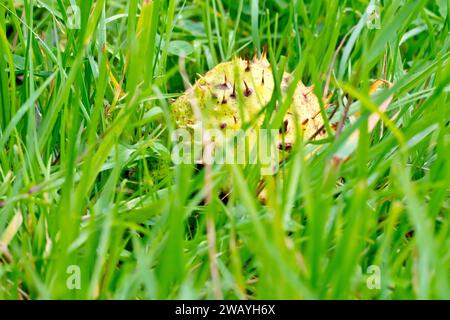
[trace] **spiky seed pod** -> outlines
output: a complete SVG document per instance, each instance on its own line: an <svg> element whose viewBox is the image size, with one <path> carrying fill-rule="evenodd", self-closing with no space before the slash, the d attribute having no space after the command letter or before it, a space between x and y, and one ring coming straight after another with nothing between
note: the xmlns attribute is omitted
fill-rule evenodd
<svg viewBox="0 0 450 320"><path fill-rule="evenodd" d="M203 124L207 128L215 128L240 129L243 122L253 119L271 99L274 88L274 82L270 64L266 57L267 54L265 50L259 58L255 57L251 60L238 58L219 64L197 80L193 87L175 101L171 108L172 115L178 127L191 127L196 121L192 108L192 96L196 100L195 104L201 109ZM308 139L323 125L318 99L314 94L312 87L306 87L302 82L292 84L293 76L286 72L282 78L281 86L282 96L286 95L288 89L291 84L297 86L290 105L284 117L283 125L285 130L280 129L280 139L287 145L294 146L297 135L296 125L303 130L303 136ZM241 119L239 108L239 103L243 103L245 119ZM261 126L265 115L261 115L255 125L257 127ZM237 89L237 83L241 83L241 91ZM239 98L239 91L243 96Z"/></svg>

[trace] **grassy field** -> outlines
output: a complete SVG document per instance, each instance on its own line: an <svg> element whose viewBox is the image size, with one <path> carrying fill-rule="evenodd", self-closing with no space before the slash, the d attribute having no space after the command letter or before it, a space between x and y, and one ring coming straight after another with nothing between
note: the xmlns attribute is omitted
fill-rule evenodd
<svg viewBox="0 0 450 320"><path fill-rule="evenodd" d="M0 299L442 299L450 299L450 221L449 217L450 153L449 46L450 0L348 0L344 1L268 0L2 0L0 7ZM254 192L261 178L253 165L214 165L209 173L195 165L161 165L161 159L170 159L171 144L167 137L174 125L169 112L171 102L191 83L218 63L256 52L259 56L266 47L275 73L293 72L320 97L327 139L299 141L277 177L264 177L269 196L263 204ZM227 203L221 200L221 181L230 177L233 187Z"/></svg>

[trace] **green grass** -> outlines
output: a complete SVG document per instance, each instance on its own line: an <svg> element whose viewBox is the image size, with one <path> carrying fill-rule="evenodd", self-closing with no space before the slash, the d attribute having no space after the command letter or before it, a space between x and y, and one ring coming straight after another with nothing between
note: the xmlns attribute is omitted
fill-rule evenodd
<svg viewBox="0 0 450 320"><path fill-rule="evenodd" d="M450 79L449 48L450 4L449 0L379 1L381 28L370 29L365 24L368 0L327 1L285 0L76 0L8 0L0 2L0 299L95 299L268 299L450 299L449 138L450 104L448 96ZM190 164L158 168L159 159L169 157L170 147L166 132L174 129L169 115L170 101L185 90L183 72L191 82L216 64L240 54L260 52L266 45L276 78L285 70L295 73L321 97L333 93L328 108L322 99L322 112L330 138L313 143L299 143L282 169L283 181L265 177L269 198L263 206L254 193L260 177L252 166L214 166L210 177ZM233 178L233 191L227 204L219 200L220 182L226 175ZM70 3L78 3L80 10L79 29L72 29L66 11ZM70 290L66 283L73 274L69 266L78 266L81 274L80 289ZM380 288L368 288L372 265L380 269ZM369 95L370 84L378 78L393 83ZM372 128L367 121L374 113L383 119ZM384 113L380 107L390 96L392 100ZM344 125L340 131L330 129L334 123ZM273 102L283 102L276 91ZM306 159L305 154L316 149L315 155ZM202 200L208 195L212 198L206 205Z"/></svg>

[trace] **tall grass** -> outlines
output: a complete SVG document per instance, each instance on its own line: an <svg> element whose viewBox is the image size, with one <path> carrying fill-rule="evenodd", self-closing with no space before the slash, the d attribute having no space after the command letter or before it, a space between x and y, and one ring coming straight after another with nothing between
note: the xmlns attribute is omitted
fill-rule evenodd
<svg viewBox="0 0 450 320"><path fill-rule="evenodd" d="M7 0L0 3L0 299L165 299L172 298L205 299L219 298L232 299L411 299L450 298L449 159L449 9L449 1L416 1L157 0ZM183 74L191 81L221 61L267 47L276 80L288 70L313 87L321 103L328 139L300 142L281 169L284 179L264 178L269 199L262 205L255 193L260 177L251 166L214 166L212 173L212 187L205 182L205 172L192 165L158 166L160 159L169 157L170 147L166 132L174 128L169 115L170 101L186 89ZM226 175L232 177L233 190L227 203L221 202L220 183ZM366 8L375 4L380 13L380 27L368 27ZM73 270L81 272L80 288L71 287ZM387 82L372 95L371 84L379 78ZM272 102L284 103L277 89ZM280 119L275 116L271 125L278 127ZM383 120L371 125L375 115ZM212 201L202 201L209 191ZM75 14L67 8L76 4ZM314 157L304 157L314 149Z"/></svg>

